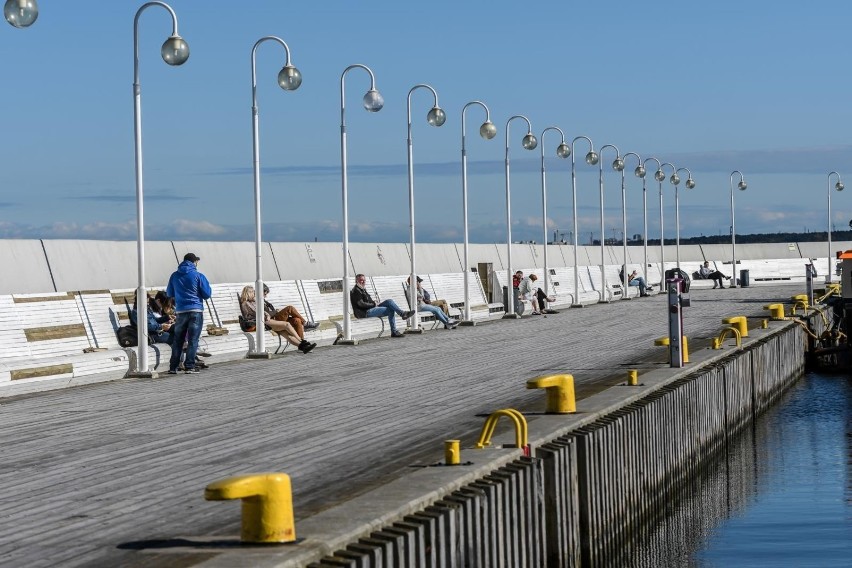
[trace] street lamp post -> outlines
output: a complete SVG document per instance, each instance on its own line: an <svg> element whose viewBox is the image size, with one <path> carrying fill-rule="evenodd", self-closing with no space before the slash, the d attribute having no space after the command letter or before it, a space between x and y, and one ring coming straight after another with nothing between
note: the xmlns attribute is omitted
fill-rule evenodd
<svg viewBox="0 0 852 568"><path fill-rule="evenodd" d="M666 162L661 164L655 174L655 178L658 182L659 196L660 224L660 258L661 274L659 288L661 292L665 289L665 271L664 226L663 203L663 191L662 184L666 177L662 167L667 165L671 167L672 171L672 176L671 180L674 185L676 167L670 163Z"/></svg>
<svg viewBox="0 0 852 568"><path fill-rule="evenodd" d="M571 145L571 149L572 197L573 225L574 287L574 301L571 307L581 307L582 305L579 301L579 278L578 255L578 232L576 177L576 170L574 146L577 140L584 139L589 143L590 151L585 155L585 160L588 165L597 165L599 160L599 156L594 150L594 145L590 138L583 136L578 136L573 139Z"/></svg>
<svg viewBox="0 0 852 568"><path fill-rule="evenodd" d="M615 168L621 175L622 220L623 250L622 284L623 288L622 299L630 299L627 293L629 282L629 276L627 268L627 237L626 190L625 172L625 161L628 156L633 156L637 158L638 164L634 172L637 177L644 178L645 171L642 165L642 160L639 155L633 152L627 152L621 159L620 167ZM613 166L617 164L614 161Z"/></svg>
<svg viewBox="0 0 852 568"><path fill-rule="evenodd" d="M605 256L605 222L604 199L603 161L599 159L599 189L600 211L601 247L601 279L602 283L601 298L601 302L610 302L606 297L607 286L606 273L605 267L606 265ZM624 166L619 149L614 145L610 144L606 144L600 147L600 155L602 158L605 148L612 148L616 153L616 157L611 165L615 171L623 170Z"/></svg>
<svg viewBox="0 0 852 568"><path fill-rule="evenodd" d="M464 316L461 325L473 326L475 322L471 319L470 304L470 291L469 241L468 210L467 167L467 159L465 142L466 136L465 121L467 109L474 104L480 106L485 110L486 120L480 127L479 132L481 137L487 140L493 139L497 133L496 126L490 121L490 109L482 102L477 100L466 103L462 111L462 125L461 146L462 164L463 220L464 244L463 249L464 271Z"/></svg>
<svg viewBox="0 0 852 568"><path fill-rule="evenodd" d="M137 10L134 20L134 80L133 84L134 114L135 183L136 189L138 282L136 297L137 315L137 371L133 376L157 376L148 370L147 328L145 324L147 309L147 292L145 282L144 223L143 174L141 116L141 88L139 76L139 47L138 36L139 20L143 11L152 6L160 6L168 11L172 20L172 34L161 46L161 56L168 65L177 66L183 64L189 57L189 46L178 33L177 17L173 9L164 2L155 1L146 3Z"/></svg>
<svg viewBox="0 0 852 568"><path fill-rule="evenodd" d="M545 146L544 141L545 133L551 130L559 132L562 140L556 149L557 156L563 159L568 158L571 154L571 148L565 141L565 136L563 131L557 127L551 126L544 129L540 135L541 143L541 176L542 198L542 211L544 252L543 256L544 270L544 291L546 296L550 296L550 279L548 259L548 255L547 200L545 156L544 150Z"/></svg>
<svg viewBox="0 0 852 568"><path fill-rule="evenodd" d="M515 312L514 299L514 295L512 283L512 266L511 251L512 247L511 230L511 210L510 187L510 173L509 144L510 124L512 120L520 118L526 122L529 130L522 140L522 146L528 150L536 149L537 141L532 132L531 124L528 118L522 115L514 115L506 121L505 138L505 176L506 198L507 228L507 307L504 319L512 319L520 317Z"/></svg>
<svg viewBox="0 0 852 568"><path fill-rule="evenodd" d="M251 51L252 107L253 159L253 170L255 217L255 260L256 270L255 295L258 315L262 313L260 309L263 305L262 242L259 141L256 66L256 53L259 46L266 41L274 41L283 46L286 56L285 64L278 75L278 84L284 91L290 91L298 89L302 81L301 72L291 64L289 47L281 38L274 36L265 36L257 41ZM265 327L258 322L256 326L256 335L255 350L249 353L249 357L258 358L268 358L269 354L265 347Z"/></svg>
<svg viewBox="0 0 852 568"><path fill-rule="evenodd" d="M17 28L24 28L28 27L34 23L38 17L38 8L36 0L6 0L4 7L4 14L5 18L9 24Z"/></svg>
<svg viewBox="0 0 852 568"><path fill-rule="evenodd" d="M340 77L341 145L342 212L343 216L343 269L342 284L343 292L342 296L343 308L343 337L337 344L354 344L351 335L349 305L349 246L348 201L347 152L345 116L345 75L351 70L357 68L365 70L370 76L371 86L363 98L363 106L369 112L379 112L383 106L384 101L381 95L376 89L375 76L370 68L362 64L353 64L344 69Z"/></svg>
<svg viewBox="0 0 852 568"><path fill-rule="evenodd" d="M735 241L735 218L734 191L733 179L735 174L739 174L740 180L737 185L738 190L745 191L747 188L747 184L741 171L735 170L730 174L731 204L731 233L732 255L732 282L734 283L729 286L733 288L737 286Z"/></svg>
<svg viewBox="0 0 852 568"><path fill-rule="evenodd" d="M688 168L683 167L677 169L672 175L670 180L675 186L675 201L676 223L676 261L677 269L680 270L680 226L679 203L679 189L680 177L677 172L686 171L688 175L685 185L687 190L694 188L696 184L692 177L691 172Z"/></svg>
<svg viewBox="0 0 852 568"><path fill-rule="evenodd" d="M413 313L410 322L410 328L406 332L417 333L423 333L419 325L419 313L417 307L417 296L415 250L415 223L413 153L411 108L411 97L415 90L422 88L428 89L432 93L435 103L427 115L427 123L438 128L446 122L446 113L439 107L437 94L433 87L426 84L418 84L411 88L408 94L407 105L407 139L409 206L410 218L410 251L411 271L409 285L409 305Z"/></svg>
<svg viewBox="0 0 852 568"><path fill-rule="evenodd" d="M827 195L828 203L827 207L828 221L827 231L828 247L828 268L825 280L828 284L832 282L833 263L832 240L831 198L831 176L835 175L837 179L834 187L836 191L841 192L844 188L844 184L843 184L839 173L833 171L828 174L827 191Z"/></svg>
<svg viewBox="0 0 852 568"><path fill-rule="evenodd" d="M642 270L647 284L650 282L647 272L648 265L648 238L647 207L646 172L645 165L650 159L656 162L658 167L653 177L660 183L660 198L662 201L661 187L661 183L658 178L658 174L664 176L660 169L661 163L656 157L647 157L642 164L642 173L641 177L643 181L643 204L644 226L645 237L644 240L644 258L645 268ZM663 291L661 287L659 291Z"/></svg>

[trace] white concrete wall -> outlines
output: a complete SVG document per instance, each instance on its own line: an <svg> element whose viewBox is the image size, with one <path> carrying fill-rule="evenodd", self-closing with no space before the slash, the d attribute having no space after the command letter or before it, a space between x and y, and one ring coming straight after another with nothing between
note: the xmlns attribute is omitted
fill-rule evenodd
<svg viewBox="0 0 852 568"><path fill-rule="evenodd" d="M802 258L825 258L829 255L828 242L809 242L805 243L797 243ZM852 241L838 241L832 240L832 258L836 258L836 252L841 251L852 250Z"/></svg>
<svg viewBox="0 0 852 568"><path fill-rule="evenodd" d="M501 256L497 250L497 245L491 244L469 244L469 262L471 268L476 268L478 263L492 263L492 268L495 270L504 268ZM455 244L459 258L463 258L463 244ZM503 245L503 256L505 256L505 245Z"/></svg>
<svg viewBox="0 0 852 568"><path fill-rule="evenodd" d="M255 261L256 255L254 242L219 242L197 241L173 241L177 262L170 270L174 271L178 263L182 261L185 254L192 252L202 259L198 265L198 270L204 274L211 283L230 283L253 282L256 277L256 270ZM262 274L264 280L276 281L282 279L277 270L270 247L262 242Z"/></svg>
<svg viewBox="0 0 852 568"><path fill-rule="evenodd" d="M269 244L282 280L336 278L341 278L343 273L343 248L341 242L318 242L300 243L292 242L280 243L274 242ZM350 259L349 264L349 276L354 276L355 272Z"/></svg>
<svg viewBox="0 0 852 568"><path fill-rule="evenodd" d="M138 275L137 246L135 241L55 240L43 240L44 246L57 289L59 291L102 290L128 288L135 288L138 283ZM175 253L170 241L147 241L145 245L145 286L150 287L165 287L171 274L176 268Z"/></svg>
<svg viewBox="0 0 852 568"><path fill-rule="evenodd" d="M462 262L455 245L451 243L444 244L426 243L418 243L416 246L416 268L418 273L425 274L457 273L462 271ZM462 247L459 247L459 251L463 252ZM408 251L408 244L406 248Z"/></svg>
<svg viewBox="0 0 852 568"><path fill-rule="evenodd" d="M0 294L54 292L54 286L41 241L37 240L8 239L0 241Z"/></svg>
<svg viewBox="0 0 852 568"><path fill-rule="evenodd" d="M406 274L410 273L410 259L406 245L402 243L350 243L350 256L356 273L362 273L368 276L388 276Z"/></svg>

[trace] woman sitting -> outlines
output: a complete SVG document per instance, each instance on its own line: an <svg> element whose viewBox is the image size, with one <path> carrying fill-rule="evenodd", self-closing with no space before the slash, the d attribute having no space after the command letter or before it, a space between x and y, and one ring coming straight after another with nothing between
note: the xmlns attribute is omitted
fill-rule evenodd
<svg viewBox="0 0 852 568"><path fill-rule="evenodd" d="M270 310L265 302L263 313L265 327L273 332L282 336L291 344L297 347L302 353L307 353L316 347L316 343L312 343L302 339L292 325L286 321L282 321L272 318L276 315L273 308ZM256 317L257 309L255 290L253 286L249 285L244 287L240 296L240 308L244 319L248 322L253 322L256 327L257 323Z"/></svg>
<svg viewBox="0 0 852 568"><path fill-rule="evenodd" d="M151 343L163 343L172 344L173 335L172 326L174 322L173 299L168 297L163 291L158 291L153 298L149 297L148 302L146 318L146 330ZM137 308L135 302L130 314L130 320L133 326L137 325Z"/></svg>

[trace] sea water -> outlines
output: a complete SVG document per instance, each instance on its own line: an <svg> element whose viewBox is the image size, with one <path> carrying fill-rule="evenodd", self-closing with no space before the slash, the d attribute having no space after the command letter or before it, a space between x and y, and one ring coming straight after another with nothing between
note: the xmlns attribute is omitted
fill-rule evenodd
<svg viewBox="0 0 852 568"><path fill-rule="evenodd" d="M628 565L659 568L672 567L731 568L742 567L852 567L852 378L845 376L831 376L810 373L806 375L791 388L780 401L732 441L715 463L685 489L681 498L671 505L668 513L634 549Z"/></svg>

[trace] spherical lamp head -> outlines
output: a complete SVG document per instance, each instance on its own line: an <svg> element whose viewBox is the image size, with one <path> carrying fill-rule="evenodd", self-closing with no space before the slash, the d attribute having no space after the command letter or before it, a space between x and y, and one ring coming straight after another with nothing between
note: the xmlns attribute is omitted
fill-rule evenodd
<svg viewBox="0 0 852 568"><path fill-rule="evenodd" d="M28 27L34 23L38 16L38 8L36 0L6 0L4 7L4 14L8 23L17 28L24 28Z"/></svg>
<svg viewBox="0 0 852 568"><path fill-rule="evenodd" d="M690 177L687 180L685 185L686 189L691 189L695 188L696 184L694 180Z"/></svg>
<svg viewBox="0 0 852 568"><path fill-rule="evenodd" d="M624 170L625 166L624 160L622 158L618 157L613 161L612 166L613 170L618 171L620 172Z"/></svg>
<svg viewBox="0 0 852 568"><path fill-rule="evenodd" d="M295 67L291 65L285 65L278 74L278 83L281 88L286 91L292 91L298 89L302 82L302 76L299 70Z"/></svg>
<svg viewBox="0 0 852 568"><path fill-rule="evenodd" d="M644 179L646 175L646 170L644 166L640 164L640 165L636 167L634 171L634 175L639 178Z"/></svg>
<svg viewBox="0 0 852 568"><path fill-rule="evenodd" d="M537 146L537 138L531 133L527 133L522 140L522 145L525 149L530 150L534 150Z"/></svg>
<svg viewBox="0 0 852 568"><path fill-rule="evenodd" d="M497 128L489 119L480 126L479 133L482 138L488 140L493 139L497 134Z"/></svg>
<svg viewBox="0 0 852 568"><path fill-rule="evenodd" d="M162 46L161 51L161 56L166 63L172 66L179 66L186 62L189 58L190 52L187 42L181 37L177 35L173 35L166 40Z"/></svg>
<svg viewBox="0 0 852 568"><path fill-rule="evenodd" d="M566 143L562 141L557 148L556 152L557 156L564 159L570 157L571 153L571 147Z"/></svg>
<svg viewBox="0 0 852 568"><path fill-rule="evenodd" d="M377 112L382 109L384 102L383 98L379 92L375 89L371 89L363 96L363 104L365 109L370 112Z"/></svg>
<svg viewBox="0 0 852 568"><path fill-rule="evenodd" d="M670 183L671 183L676 186L679 185L679 184L681 180L678 174L676 172L671 175L670 179Z"/></svg>
<svg viewBox="0 0 852 568"><path fill-rule="evenodd" d="M586 154L585 160L588 165L597 165L599 161L599 157L597 153L592 150Z"/></svg>
<svg viewBox="0 0 852 568"><path fill-rule="evenodd" d="M661 182L665 180L665 175L662 169L659 169L655 172L654 177L656 181Z"/></svg>
<svg viewBox="0 0 852 568"><path fill-rule="evenodd" d="M845 186L844 185L841 181L838 181L835 185L835 190L838 191L838 192L843 190Z"/></svg>
<svg viewBox="0 0 852 568"><path fill-rule="evenodd" d="M743 180L741 180L738 184L738 186L737 186L739 190L744 191L747 189L747 183Z"/></svg>
<svg viewBox="0 0 852 568"><path fill-rule="evenodd" d="M439 107L435 106L428 112L427 116L427 120L428 124L438 127L442 126L446 120L446 116L445 111Z"/></svg>

